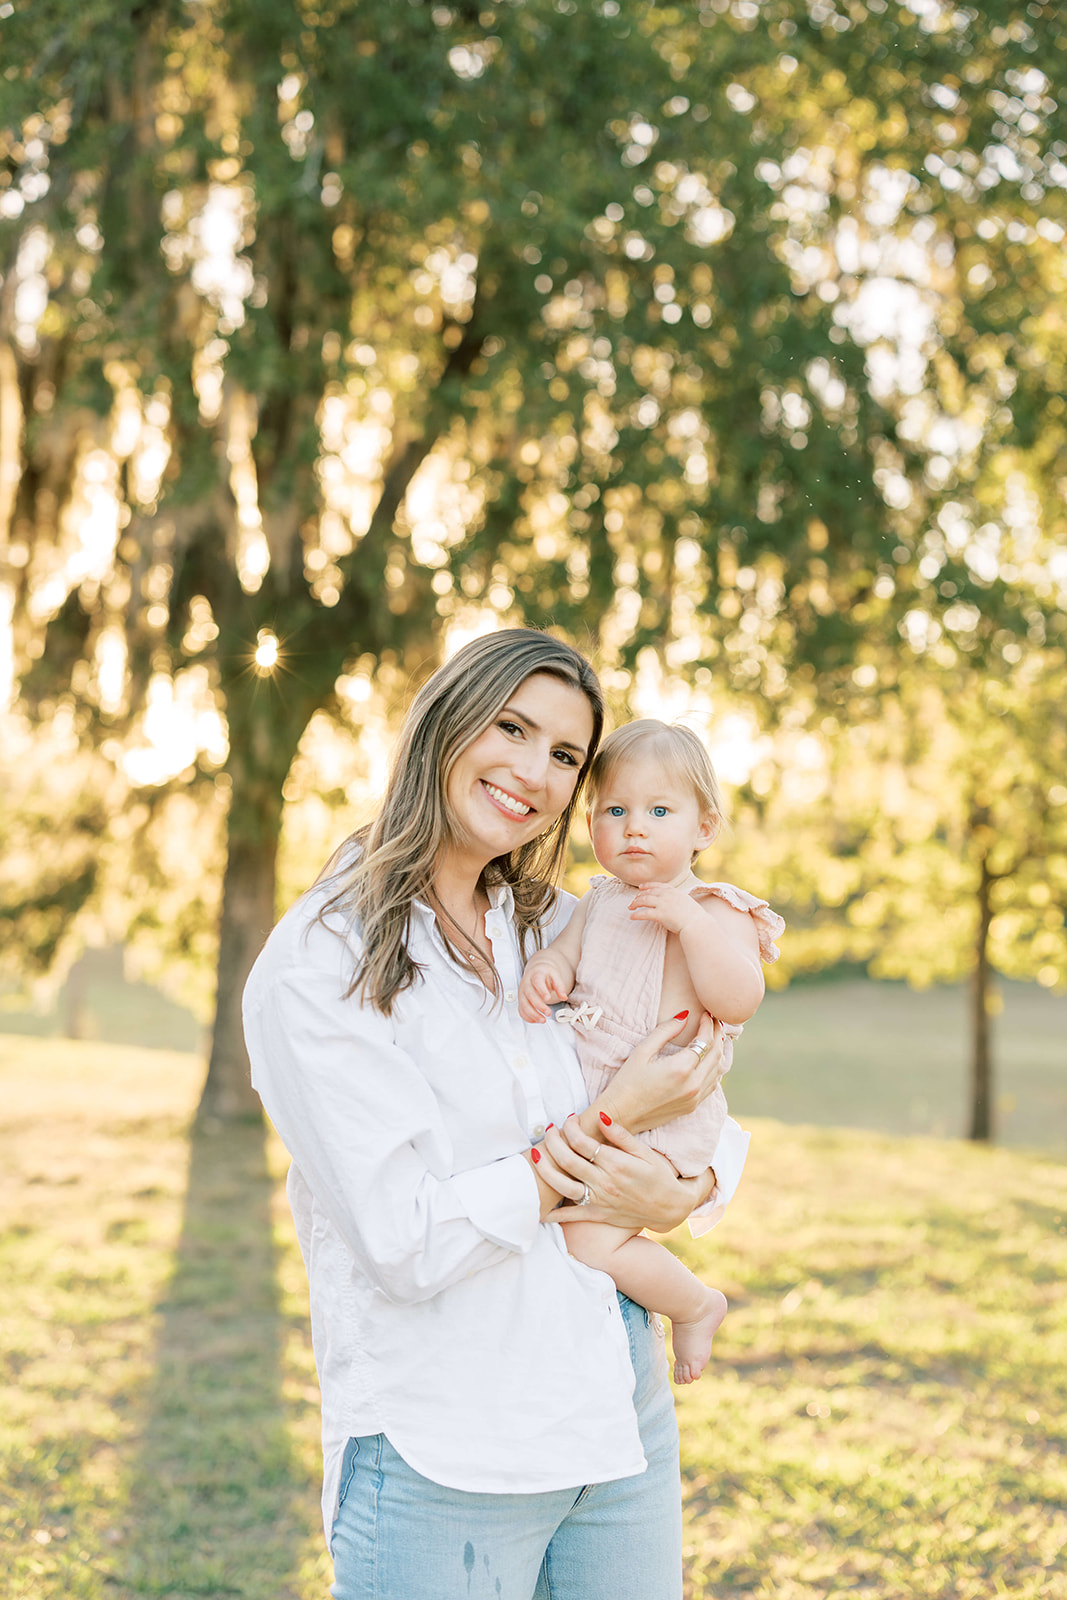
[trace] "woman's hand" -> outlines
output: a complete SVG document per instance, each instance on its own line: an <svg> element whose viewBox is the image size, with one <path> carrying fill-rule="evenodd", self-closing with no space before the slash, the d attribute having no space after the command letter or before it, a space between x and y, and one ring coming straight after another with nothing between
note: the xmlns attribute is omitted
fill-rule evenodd
<svg viewBox="0 0 1067 1600"><path fill-rule="evenodd" d="M687 1048L663 1057L657 1053L684 1029L685 1016L661 1024L633 1050L594 1105L596 1111L605 1110L614 1122L634 1132L650 1131L694 1110L718 1085L724 1073L724 1039L721 1024L705 1013L702 1017L696 1035ZM701 1043L708 1047L704 1052L692 1048Z"/></svg>
<svg viewBox="0 0 1067 1600"><path fill-rule="evenodd" d="M602 1124L603 1143L586 1134L577 1116L570 1116L561 1129L551 1128L546 1132L538 1175L554 1186L558 1176L568 1185L558 1191L572 1197L551 1213L551 1220L563 1223L570 1221L604 1222L628 1229L650 1228L657 1232L669 1232L710 1196L715 1184L712 1171L700 1178L680 1179L666 1158L647 1147L617 1123ZM588 1195L587 1203L574 1203L573 1192L577 1182Z"/></svg>

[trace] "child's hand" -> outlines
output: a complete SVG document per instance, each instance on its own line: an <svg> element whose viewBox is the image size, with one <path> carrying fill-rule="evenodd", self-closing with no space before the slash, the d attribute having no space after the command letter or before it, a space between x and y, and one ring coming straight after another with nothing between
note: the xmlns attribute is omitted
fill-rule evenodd
<svg viewBox="0 0 1067 1600"><path fill-rule="evenodd" d="M520 1017L525 1021L533 1023L543 1023L549 1019L551 1006L568 998L552 969L540 964L534 959L527 967L520 982L518 993L518 1009Z"/></svg>
<svg viewBox="0 0 1067 1600"><path fill-rule="evenodd" d="M628 907L634 920L647 920L656 922L672 932L680 933L687 924L703 914L686 889L666 884L653 883L640 886L637 895Z"/></svg>

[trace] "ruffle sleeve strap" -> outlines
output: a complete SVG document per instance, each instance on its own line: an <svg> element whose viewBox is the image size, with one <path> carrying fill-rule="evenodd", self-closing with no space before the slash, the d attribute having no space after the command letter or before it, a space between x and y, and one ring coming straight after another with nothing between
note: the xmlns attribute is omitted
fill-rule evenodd
<svg viewBox="0 0 1067 1600"><path fill-rule="evenodd" d="M780 952L775 941L780 937L785 927L784 919L770 907L767 902L729 883L712 883L703 885L692 891L693 897L699 900L717 898L724 901L734 909L751 914L756 925L762 962L770 964L779 959Z"/></svg>

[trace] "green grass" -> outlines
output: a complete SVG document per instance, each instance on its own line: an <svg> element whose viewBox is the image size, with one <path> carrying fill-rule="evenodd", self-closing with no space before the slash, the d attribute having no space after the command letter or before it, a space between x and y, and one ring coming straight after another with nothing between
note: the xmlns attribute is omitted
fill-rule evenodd
<svg viewBox="0 0 1067 1600"><path fill-rule="evenodd" d="M783 993L769 993L738 1047L735 1070L726 1086L731 1106L740 1117L773 1116L782 1121L860 1127L896 1134L961 1135L966 1129L968 1040L967 995L962 987L943 987L917 993L898 983L854 980L796 983ZM1067 1151L1067 997L1052 995L1032 984L1001 983L1004 1011L993 1020L998 1143ZM123 981L120 950L89 952L83 959L83 1003L78 1007L81 1037L180 1050L197 1050L203 1033L192 1016L150 986ZM0 996L0 1032L55 1038L63 1033L71 1008L66 995L44 1013L26 1009L14 995Z"/></svg>
<svg viewBox="0 0 1067 1600"><path fill-rule="evenodd" d="M726 1224L698 1245L679 1236L675 1244L733 1303L706 1378L679 1395L687 1501L688 1600L758 1596L804 1600L850 1591L877 1600L1009 1596L1067 1600L1067 1428L1062 1397L1067 1389L1067 1169L1044 1156L758 1120L746 1182ZM0 1592L6 1600L132 1600L138 1596L321 1600L329 1580L318 1521L318 1424L303 1275L281 1187L285 1158L276 1141L248 1128L190 1141L187 1127L202 1068L187 1054L0 1036L0 1319Z"/></svg>
<svg viewBox="0 0 1067 1600"><path fill-rule="evenodd" d="M113 946L106 949L87 950L73 968L67 982L51 1003L35 1009L17 989L0 987L0 1032L42 1037L71 1037L195 1053L203 1044L204 1030L190 1011L149 984L125 979L122 948Z"/></svg>
<svg viewBox="0 0 1067 1600"><path fill-rule="evenodd" d="M9 1037L1 1039L0 1270L5 1285L0 1356L0 1594L16 1600L132 1600L136 1596L244 1596L257 1600L323 1595L328 1580L317 1520L317 1391L308 1335L304 1278L282 1191L284 1153L256 1127L190 1140L187 1129L203 1069L190 1055Z"/></svg>
<svg viewBox="0 0 1067 1600"><path fill-rule="evenodd" d="M688 1487L689 1596L808 1599L847 1592L888 1600L902 1597L1067 1596L1067 1418L1063 1402L1067 1386L1067 1169L1050 1161L944 1142L767 1124L757 1124L748 1174L727 1224L700 1245L680 1245L688 1261L727 1292L732 1304L706 1377L678 1398Z"/></svg>
<svg viewBox="0 0 1067 1600"><path fill-rule="evenodd" d="M961 1136L967 1127L969 1052L968 995L961 985L916 992L902 983L856 980L795 984L782 993L769 993L737 1046L735 1066L726 1086L732 1112L742 1117L773 1116L781 1121L865 1128L888 1133ZM1001 981L997 990L1004 1009L992 1020L997 1142L1031 1148L1067 1150L1067 997L1053 995L1035 985Z"/></svg>

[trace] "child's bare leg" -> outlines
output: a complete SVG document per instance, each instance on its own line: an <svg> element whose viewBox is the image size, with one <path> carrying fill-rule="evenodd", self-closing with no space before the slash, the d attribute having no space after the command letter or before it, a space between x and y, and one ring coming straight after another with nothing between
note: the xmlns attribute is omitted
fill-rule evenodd
<svg viewBox="0 0 1067 1600"><path fill-rule="evenodd" d="M647 1309L666 1315L671 1319L675 1382L688 1383L699 1378L708 1360L713 1338L726 1315L727 1301L720 1291L706 1286L665 1247L644 1236L603 1223L567 1223L564 1228L568 1250L578 1259L609 1274L622 1292Z"/></svg>

